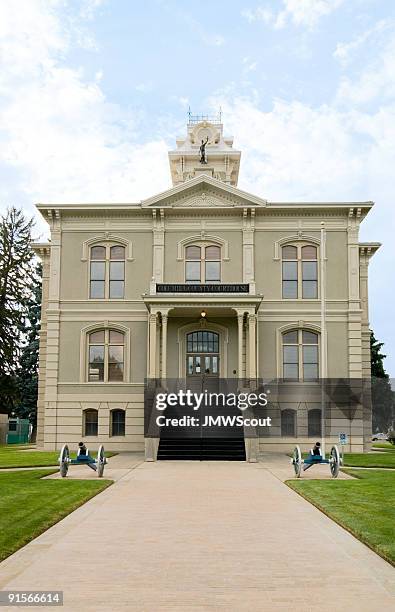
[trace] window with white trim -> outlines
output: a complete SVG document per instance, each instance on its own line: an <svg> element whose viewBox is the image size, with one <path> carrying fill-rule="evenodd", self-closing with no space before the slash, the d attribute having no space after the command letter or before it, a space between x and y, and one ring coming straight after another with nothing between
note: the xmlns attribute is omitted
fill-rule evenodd
<svg viewBox="0 0 395 612"><path fill-rule="evenodd" d="M282 247L282 297L285 299L295 299L299 298L308 299L314 299L318 297L318 251L316 246L309 244L300 244L296 245L290 244Z"/></svg>
<svg viewBox="0 0 395 612"><path fill-rule="evenodd" d="M116 245L95 245L90 248L90 276L89 297L92 299L120 299L124 298L125 281L125 247L121 245Z"/></svg>
<svg viewBox="0 0 395 612"><path fill-rule="evenodd" d="M281 436L288 437L296 437L296 411L292 409L286 409L281 411Z"/></svg>
<svg viewBox="0 0 395 612"><path fill-rule="evenodd" d="M96 437L98 434L98 411L94 409L86 409L83 413L83 436L86 437L91 436Z"/></svg>
<svg viewBox="0 0 395 612"><path fill-rule="evenodd" d="M88 353L87 357L88 363L88 382L122 382L124 379L124 360L125 336L122 332L111 329L103 329L91 332L88 336Z"/></svg>
<svg viewBox="0 0 395 612"><path fill-rule="evenodd" d="M318 333L306 330L296 329L282 333L283 380L294 381L300 380L307 381L317 380L319 377L319 337Z"/></svg>
<svg viewBox="0 0 395 612"><path fill-rule="evenodd" d="M185 282L190 284L209 283L217 283L221 282L221 246L210 244L207 245L203 244L195 245L185 246Z"/></svg>
<svg viewBox="0 0 395 612"><path fill-rule="evenodd" d="M110 433L111 436L125 436L125 410L119 409L112 409L110 416L110 422L111 426Z"/></svg>
<svg viewBox="0 0 395 612"><path fill-rule="evenodd" d="M322 414L321 409L312 409L308 411L308 437L321 437L322 425Z"/></svg>

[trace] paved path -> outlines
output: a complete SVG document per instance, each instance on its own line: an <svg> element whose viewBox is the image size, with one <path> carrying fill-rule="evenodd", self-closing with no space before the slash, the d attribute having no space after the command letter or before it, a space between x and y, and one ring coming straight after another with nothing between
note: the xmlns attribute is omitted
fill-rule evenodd
<svg viewBox="0 0 395 612"><path fill-rule="evenodd" d="M164 462L135 464L133 469L129 470L112 486L5 561L0 566L0 589L59 589L65 592L65 611L114 611L174 612L217 611L232 612L321 611L373 612L395 610L395 570L379 557L282 483L280 478L262 464L219 462Z"/></svg>

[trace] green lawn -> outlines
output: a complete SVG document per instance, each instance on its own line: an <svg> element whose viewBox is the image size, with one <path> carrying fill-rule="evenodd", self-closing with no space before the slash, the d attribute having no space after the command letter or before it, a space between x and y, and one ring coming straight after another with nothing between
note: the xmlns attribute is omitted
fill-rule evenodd
<svg viewBox="0 0 395 612"><path fill-rule="evenodd" d="M384 452L378 453L345 453L344 460L344 465L351 467L369 467L374 468L378 467L385 468L395 468L395 453L389 452Z"/></svg>
<svg viewBox="0 0 395 612"><path fill-rule="evenodd" d="M40 451L34 450L32 446L28 446L0 445L0 468L23 467L41 467L54 466L58 464L59 451ZM107 459L117 453L105 452ZM96 452L92 452L93 457L96 457ZM71 453L72 458L76 453Z"/></svg>
<svg viewBox="0 0 395 612"><path fill-rule="evenodd" d="M388 442L376 442L372 444L372 448L378 450L395 451L395 445L392 444Z"/></svg>
<svg viewBox="0 0 395 612"><path fill-rule="evenodd" d="M395 565L395 540L394 536L395 514L395 473L376 470L367 471L344 470L357 480L295 480L287 481L288 486L292 488L349 531L392 564Z"/></svg>
<svg viewBox="0 0 395 612"><path fill-rule="evenodd" d="M30 470L32 471L8 472L0 473L0 561L8 556L30 541L95 495L110 485L113 481L100 479L94 480L39 480L44 476L51 474L55 470Z"/></svg>

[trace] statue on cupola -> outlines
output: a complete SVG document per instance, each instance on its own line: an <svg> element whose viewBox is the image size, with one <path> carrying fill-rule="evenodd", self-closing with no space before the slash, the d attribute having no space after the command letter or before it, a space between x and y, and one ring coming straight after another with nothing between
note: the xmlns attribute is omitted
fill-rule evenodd
<svg viewBox="0 0 395 612"><path fill-rule="evenodd" d="M199 150L200 152L200 163L203 164L207 164L207 157L206 150L206 146L208 143L209 138L207 135L206 140L207 141L202 140L201 143Z"/></svg>

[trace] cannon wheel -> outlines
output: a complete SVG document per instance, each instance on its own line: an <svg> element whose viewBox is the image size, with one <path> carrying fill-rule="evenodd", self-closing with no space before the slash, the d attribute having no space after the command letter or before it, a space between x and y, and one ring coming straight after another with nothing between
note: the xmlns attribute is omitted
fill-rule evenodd
<svg viewBox="0 0 395 612"><path fill-rule="evenodd" d="M292 463L294 467L295 474L297 478L300 478L302 469L302 462L301 451L299 446L294 447Z"/></svg>
<svg viewBox="0 0 395 612"><path fill-rule="evenodd" d="M334 445L331 450L330 457L330 468L331 474L333 478L337 478L339 472L340 462L340 458L339 451L336 445Z"/></svg>
<svg viewBox="0 0 395 612"><path fill-rule="evenodd" d="M103 476L105 463L106 463L105 454L103 445L100 445L98 450L97 457L97 474L100 479Z"/></svg>
<svg viewBox="0 0 395 612"><path fill-rule="evenodd" d="M62 478L66 477L67 475L68 469L69 453L69 449L66 443L62 448L60 454L59 458L60 470L60 474Z"/></svg>

